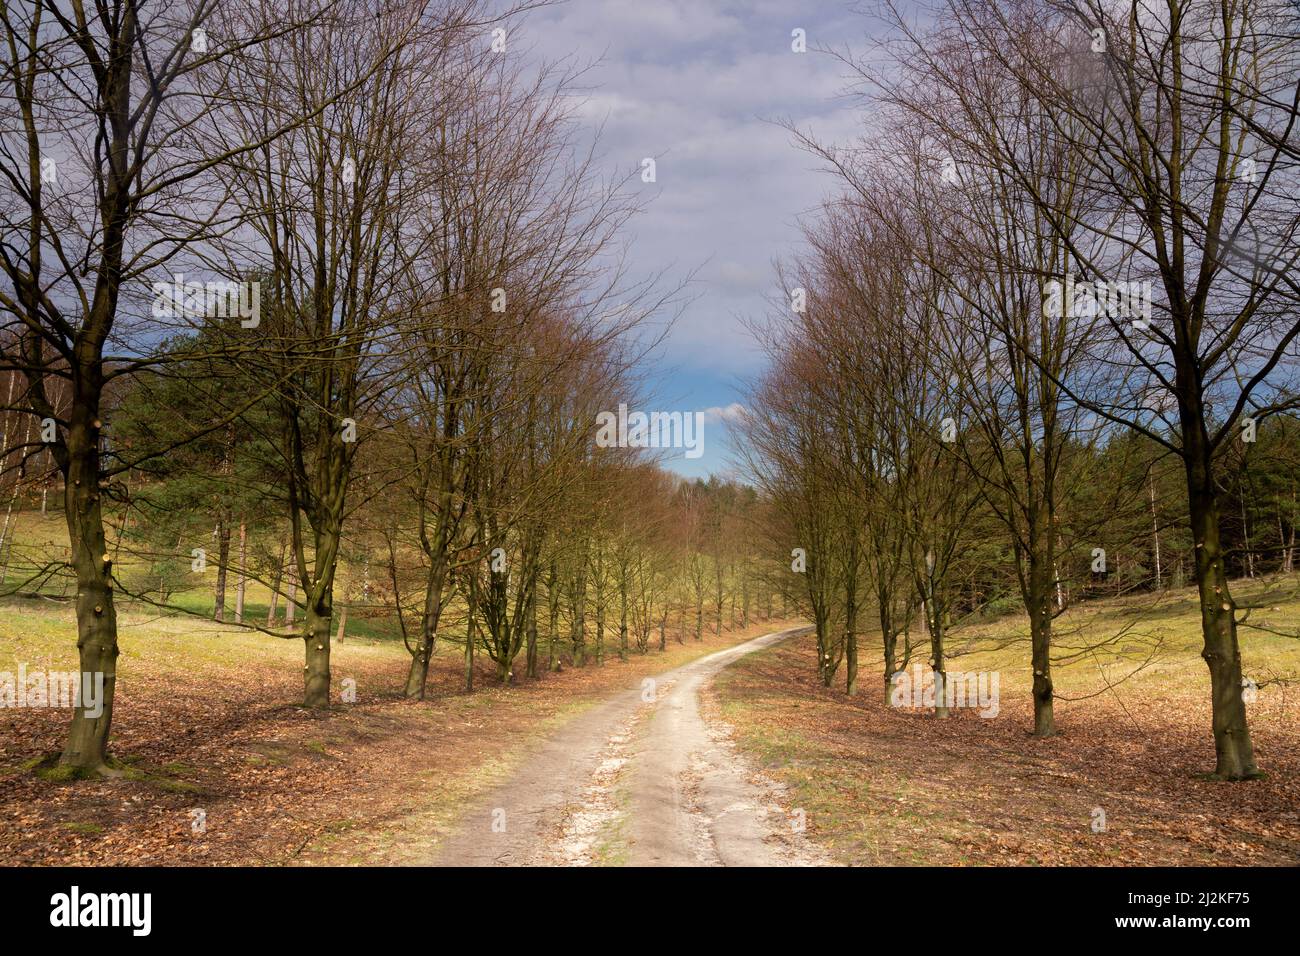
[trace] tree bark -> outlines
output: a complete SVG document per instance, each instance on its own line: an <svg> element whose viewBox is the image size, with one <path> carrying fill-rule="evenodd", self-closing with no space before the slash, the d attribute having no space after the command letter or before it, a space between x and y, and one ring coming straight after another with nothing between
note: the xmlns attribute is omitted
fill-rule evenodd
<svg viewBox="0 0 1300 956"><path fill-rule="evenodd" d="M628 661L628 605L629 599L627 577L627 572L625 568L620 573L620 602L619 653L620 660Z"/></svg>
<svg viewBox="0 0 1300 956"><path fill-rule="evenodd" d="M538 575L534 569L527 609L526 634L526 676L531 679L536 679L539 675L538 629L537 624L537 582Z"/></svg>
<svg viewBox="0 0 1300 956"><path fill-rule="evenodd" d="M308 602L304 631L305 654L304 707L324 709L328 707L331 677L330 664L330 636L332 613L329 596L327 592L319 598Z"/></svg>
<svg viewBox="0 0 1300 956"><path fill-rule="evenodd" d="M574 666L580 667L585 665L586 659L585 622L585 605L586 587L585 576L580 574L573 591L571 602L571 640Z"/></svg>
<svg viewBox="0 0 1300 956"><path fill-rule="evenodd" d="M310 587L304 586L306 613L304 636L306 647L306 673L304 703L308 708L325 708L329 706L330 680L331 629L333 608L333 588L341 539L338 525L323 520L315 536L314 568ZM286 607L286 615L291 623L295 604L291 600ZM300 568L306 563L295 562ZM295 574L295 583L300 575Z"/></svg>
<svg viewBox="0 0 1300 956"><path fill-rule="evenodd" d="M1184 459L1189 498L1189 513L1194 544L1198 589L1202 615L1203 653L1211 678L1212 727L1216 751L1216 776L1225 780L1242 780L1258 776L1242 690L1242 671L1233 601L1230 595L1223 557L1217 499L1211 467L1209 440L1198 415L1188 428L1185 415L1185 440Z"/></svg>
<svg viewBox="0 0 1300 956"><path fill-rule="evenodd" d="M471 571L469 588L468 609L466 625L466 643L464 665L465 689L467 693L473 691L474 677L474 662L476 631L476 616L478 609L478 588L476 572Z"/></svg>
<svg viewBox="0 0 1300 956"><path fill-rule="evenodd" d="M279 602L281 582L283 578L285 555L287 542L282 540L280 547L271 585L271 591L266 623L266 627L274 627Z"/></svg>
<svg viewBox="0 0 1300 956"><path fill-rule="evenodd" d="M932 594L923 598L924 619L930 636L931 652L931 664L934 682L935 702L935 717L941 719L949 718L949 710L947 706L947 681L942 614Z"/></svg>
<svg viewBox="0 0 1300 956"><path fill-rule="evenodd" d="M856 693L858 677L857 621L858 615L857 587L858 555L856 539L851 539L848 550L849 554L845 580L845 619L846 631L845 638L846 694L851 697Z"/></svg>
<svg viewBox="0 0 1300 956"><path fill-rule="evenodd" d="M551 560L547 579L548 595L548 671L553 671L560 665L556 653L556 647L558 636L559 601L558 576L555 562Z"/></svg>
<svg viewBox="0 0 1300 956"><path fill-rule="evenodd" d="M243 623L247 576L246 525L242 520L240 524L239 547L239 571L236 594L235 621L238 625Z"/></svg>
<svg viewBox="0 0 1300 956"><path fill-rule="evenodd" d="M436 561L430 568L426 580L426 590L419 642L412 658L404 691L405 697L425 700L428 672L431 658L436 646L437 632L443 604L442 595L444 584L445 564Z"/></svg>
<svg viewBox="0 0 1300 956"><path fill-rule="evenodd" d="M892 628L892 617L889 598L881 590L879 602L879 615L882 637L884 660L884 690L886 703L890 703L893 676L897 671L896 655L897 647L897 635Z"/></svg>
<svg viewBox="0 0 1300 956"><path fill-rule="evenodd" d="M1051 672L1050 652L1052 637L1052 597L1055 555L1050 505L1043 501L1030 515L1028 542L1029 548L1025 601L1030 619L1034 717L1034 736L1049 737L1056 733L1054 718L1054 693Z"/></svg>
<svg viewBox="0 0 1300 956"><path fill-rule="evenodd" d="M103 709L97 717L90 716L80 700L76 706L60 762L82 773L100 771L106 764L108 739L112 720L118 650L111 563L108 559L99 487L98 387L91 398L73 404L66 441L65 515L70 537L72 562L77 582L76 609L80 674L103 675Z"/></svg>
<svg viewBox="0 0 1300 956"><path fill-rule="evenodd" d="M224 622L226 588L232 530L229 521L223 516L218 521L217 526L218 556L214 588L214 608L213 619L218 622Z"/></svg>
<svg viewBox="0 0 1300 956"><path fill-rule="evenodd" d="M298 582L296 574L291 567L289 574L289 589L285 601L283 622L286 627L294 624L296 613L297 589Z"/></svg>

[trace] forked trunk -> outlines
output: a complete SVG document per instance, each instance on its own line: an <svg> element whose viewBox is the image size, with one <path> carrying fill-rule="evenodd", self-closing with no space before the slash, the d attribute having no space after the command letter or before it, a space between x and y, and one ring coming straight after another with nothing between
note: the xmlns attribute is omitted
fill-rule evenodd
<svg viewBox="0 0 1300 956"><path fill-rule="evenodd" d="M428 672L431 658L436 646L437 632L442 606L443 572L431 568L426 580L426 593L421 622L420 638L412 658L404 691L405 697L425 699Z"/></svg>

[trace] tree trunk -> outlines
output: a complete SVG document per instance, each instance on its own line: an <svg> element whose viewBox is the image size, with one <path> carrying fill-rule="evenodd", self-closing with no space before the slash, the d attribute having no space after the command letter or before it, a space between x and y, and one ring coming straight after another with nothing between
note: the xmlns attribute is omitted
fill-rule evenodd
<svg viewBox="0 0 1300 956"><path fill-rule="evenodd" d="M304 635L306 654L305 706L312 708L325 708L329 706L331 680L330 665L333 592L341 536L339 524L333 517L339 511L330 509L318 524L314 536L314 552L309 585L307 572L299 573L306 563L298 561L303 552L299 544L294 545L294 583L303 578L303 594L306 612ZM287 623L292 621L295 604L291 599L286 608ZM341 494L335 506L341 511Z"/></svg>
<svg viewBox="0 0 1300 956"><path fill-rule="evenodd" d="M1290 532L1285 554L1285 571L1290 574L1294 569L1294 555L1296 539L1296 527L1293 522L1290 527ZM1293 492L1293 513L1294 515L1295 497Z"/></svg>
<svg viewBox="0 0 1300 956"><path fill-rule="evenodd" d="M858 664L857 627L858 608L857 595L859 558L856 540L851 538L845 580L845 619L846 631L845 638L846 694L851 697L856 693L858 677Z"/></svg>
<svg viewBox="0 0 1300 956"><path fill-rule="evenodd" d="M497 663L497 674L499 682L502 686L508 686L512 678L512 662L508 655L503 655Z"/></svg>
<svg viewBox="0 0 1300 956"><path fill-rule="evenodd" d="M596 585L595 612L595 659L598 666L603 665L604 640L606 607L604 597L604 585L602 581Z"/></svg>
<svg viewBox="0 0 1300 956"><path fill-rule="evenodd" d="M930 635L931 653L931 664L934 681L935 703L935 717L941 719L949 718L949 711L947 705L947 687L946 662L944 646L944 633L941 613L933 597L923 599L924 618Z"/></svg>
<svg viewBox="0 0 1300 956"><path fill-rule="evenodd" d="M445 565L431 565L426 580L426 592L419 640L409 668L404 694L408 698L425 699L428 673L432 654L436 648L437 630L441 616Z"/></svg>
<svg viewBox="0 0 1300 956"><path fill-rule="evenodd" d="M478 608L478 596L477 573L471 572L469 588L468 607L466 626L466 643L464 663L465 691L468 693L473 691L474 677L474 660L476 636L476 616Z"/></svg>
<svg viewBox="0 0 1300 956"><path fill-rule="evenodd" d="M224 622L226 588L232 530L229 521L223 516L218 521L217 526L218 556L214 588L214 620L218 622Z"/></svg>
<svg viewBox="0 0 1300 956"><path fill-rule="evenodd" d="M823 611L814 608L814 624L817 637L819 676L823 687L831 687L833 682L838 663L831 654L831 645L829 633L828 615Z"/></svg>
<svg viewBox="0 0 1300 956"><path fill-rule="evenodd" d="M720 635L722 631L724 610L725 606L725 595L721 573L719 572L716 579L716 587L715 598L716 610L715 633Z"/></svg>
<svg viewBox="0 0 1300 956"><path fill-rule="evenodd" d="M526 674L529 679L536 679L539 675L538 631L537 622L537 593L538 575L534 570L528 602L526 617Z"/></svg>
<svg viewBox="0 0 1300 956"><path fill-rule="evenodd" d="M1244 549L1246 557L1247 576L1252 579L1256 576L1253 550L1250 539L1248 519L1244 492L1240 497Z"/></svg>
<svg viewBox="0 0 1300 956"><path fill-rule="evenodd" d="M280 594L280 588L283 577L285 557L287 542L282 540L276 565L271 585L271 591L270 600L266 622L266 627L274 627Z"/></svg>
<svg viewBox="0 0 1300 956"><path fill-rule="evenodd" d="M99 488L99 444L96 404L78 402L73 405L66 441L67 453L64 504L77 587L76 610L80 674L103 675L102 711L92 717L80 700L75 709L60 762L82 773L98 771L105 766L115 693L116 663L119 654L110 564L108 559Z"/></svg>
<svg viewBox="0 0 1300 956"><path fill-rule="evenodd" d="M620 581L620 599L619 656L622 661L628 661L628 592L625 572Z"/></svg>
<svg viewBox="0 0 1300 956"><path fill-rule="evenodd" d="M892 677L897 671L896 653L897 649L897 636L892 627L892 617L889 598L883 595L880 599L879 615L881 627L884 657L884 678L885 700L887 704L891 701Z"/></svg>
<svg viewBox="0 0 1300 956"><path fill-rule="evenodd" d="M1153 524L1154 565L1156 590L1162 590L1162 580L1161 549L1159 533L1159 524L1154 485L1154 478L1152 477L1149 485L1150 491L1150 500Z"/></svg>
<svg viewBox="0 0 1300 956"><path fill-rule="evenodd" d="M341 610L335 637L335 643L342 644L345 640L346 628L348 616L349 604L343 603Z"/></svg>
<svg viewBox="0 0 1300 956"><path fill-rule="evenodd" d="M856 695L858 675L858 652L856 631L851 628L846 633L846 695L851 696Z"/></svg>
<svg viewBox="0 0 1300 956"><path fill-rule="evenodd" d="M297 589L298 584L297 575L293 568L289 569L289 589L285 602L283 623L287 627L294 624L296 613Z"/></svg>
<svg viewBox="0 0 1300 956"><path fill-rule="evenodd" d="M240 525L239 548L239 572L236 593L235 621L238 625L243 623L246 592L247 572L246 529L246 523L241 521Z"/></svg>
<svg viewBox="0 0 1300 956"><path fill-rule="evenodd" d="M556 646L558 638L559 601L558 578L556 564L552 560L548 574L548 671L554 671L559 663L556 653Z"/></svg>
<svg viewBox="0 0 1300 956"><path fill-rule="evenodd" d="M1202 656L1208 667L1211 679L1212 727L1216 752L1216 776L1225 780L1241 780L1258 776L1242 690L1242 673L1233 602L1229 591L1221 544L1219 520L1207 436L1194 422L1191 428L1186 428L1184 457L1189 496L1189 514L1195 548L1196 573L1202 616L1203 644Z"/></svg>
<svg viewBox="0 0 1300 956"><path fill-rule="evenodd" d="M1028 567L1026 576L1027 592L1024 596L1027 610L1030 618L1034 716L1034 737L1052 737L1056 731L1054 720L1054 692L1052 680L1050 655L1052 635L1052 582L1055 561L1051 509L1045 502L1030 514Z"/></svg>
<svg viewBox="0 0 1300 956"><path fill-rule="evenodd" d="M1050 652L1052 632L1052 621L1048 595L1045 591L1035 600L1035 610L1030 617L1033 679L1034 727L1034 737L1049 737L1055 735L1054 712L1054 693L1051 675Z"/></svg>
<svg viewBox="0 0 1300 956"><path fill-rule="evenodd" d="M331 682L330 661L330 636L332 615L331 596L326 588L318 598L307 602L304 636L306 665L305 670L304 707L322 709L328 707Z"/></svg>
<svg viewBox="0 0 1300 956"><path fill-rule="evenodd" d="M586 585L585 578L580 577L576 584L571 603L572 618L571 623L571 640L574 666L583 667L586 661L585 604Z"/></svg>

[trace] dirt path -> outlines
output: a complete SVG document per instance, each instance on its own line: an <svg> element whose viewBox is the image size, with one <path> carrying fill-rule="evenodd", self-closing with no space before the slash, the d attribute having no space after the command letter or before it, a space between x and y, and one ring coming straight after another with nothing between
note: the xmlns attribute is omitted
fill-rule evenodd
<svg viewBox="0 0 1300 956"><path fill-rule="evenodd" d="M528 758L507 783L470 808L431 862L451 866L632 864L653 866L698 865L817 865L827 860L796 831L796 822L778 806L776 790L737 755L723 728L709 723L700 712L700 691L718 671L742 656L800 633L798 629L766 635L656 676L598 706L565 725Z"/></svg>

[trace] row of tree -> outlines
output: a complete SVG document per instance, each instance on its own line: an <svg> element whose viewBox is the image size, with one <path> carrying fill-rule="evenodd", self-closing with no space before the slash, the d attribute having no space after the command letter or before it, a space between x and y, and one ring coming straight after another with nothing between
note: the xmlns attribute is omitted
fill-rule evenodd
<svg viewBox="0 0 1300 956"><path fill-rule="evenodd" d="M1296 74L1300 43L1293 8L1284 3L1095 2L1091 0L943 0L923 26L887 6L888 39L865 54L837 53L862 82L857 92L871 105L868 134L849 146L799 139L826 163L843 187L805 230L811 252L781 269L787 298L761 332L772 368L751 397L750 468L773 505L775 535L806 551L805 599L818 629L819 669L828 685L843 659L850 693L857 682L857 641L869 601L882 634L885 683L911 653L913 626L923 632L936 682L944 679L949 628L1012 594L1028 616L1035 735L1054 734L1052 662L1056 621L1072 602L1098 591L1194 582L1199 590L1219 777L1240 780L1257 774L1246 713L1238 632L1250 610L1233 597L1229 577L1294 568L1297 335L1300 331L1300 209Z"/></svg>
<svg viewBox="0 0 1300 956"><path fill-rule="evenodd" d="M424 696L431 654L449 629L462 635L467 686L480 653L510 682L522 652L528 676L567 653L575 663L665 643L670 612L700 637L704 612L684 623L686 602L710 595L714 629L759 598L758 578L734 544L745 494L730 484L679 485L635 449L596 447L595 416L637 394L632 367L658 341L678 290L662 291L662 276L628 280L621 229L643 204L634 176L606 178L573 115L581 101L571 68L533 64L515 53L510 32L530 3L504 8L477 0L124 0L91 8L55 3L0 5L6 57L0 84L0 374L5 394L3 464L9 504L0 556L15 551L8 516L34 481L61 476L69 550L6 564L10 592L74 594L81 672L105 674L103 713L75 710L61 761L88 774L106 765L119 651L116 611L122 599L176 608L304 642L304 703L322 708L331 702L330 644L346 636L346 607L392 614L412 656L405 693ZM245 606L254 579L273 595L265 619ZM213 582L213 604L195 598L194 581Z"/></svg>

